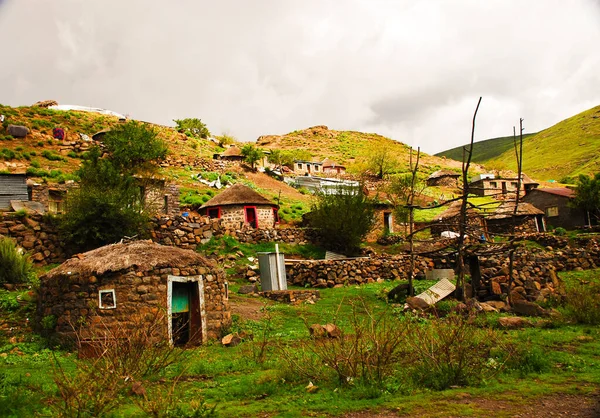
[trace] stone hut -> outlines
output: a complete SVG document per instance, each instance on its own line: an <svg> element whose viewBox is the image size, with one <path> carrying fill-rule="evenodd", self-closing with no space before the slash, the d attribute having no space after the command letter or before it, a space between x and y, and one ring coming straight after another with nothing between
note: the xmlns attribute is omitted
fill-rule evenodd
<svg viewBox="0 0 600 418"><path fill-rule="evenodd" d="M228 148L222 153L220 154L216 154L215 159L217 159L229 161L237 161L241 162L245 159L244 155L242 153L240 148L234 145L233 145Z"/></svg>
<svg viewBox="0 0 600 418"><path fill-rule="evenodd" d="M443 231L459 232L460 216L461 201L453 201L446 210L439 215L435 217L430 226L431 234L439 236ZM469 206L467 209L467 226L466 231L467 235L477 238L486 232L485 220L479 212Z"/></svg>
<svg viewBox="0 0 600 418"><path fill-rule="evenodd" d="M443 186L448 187L457 188L460 174L449 170L438 170L429 176L426 181L427 186Z"/></svg>
<svg viewBox="0 0 600 418"><path fill-rule="evenodd" d="M547 223L553 227L562 227L568 229L573 229L584 226L589 224L589 218L584 210L571 206L575 195L573 190L567 188L558 187L554 188L539 188L532 190L524 197L524 201L531 204L545 213Z"/></svg>
<svg viewBox="0 0 600 418"><path fill-rule="evenodd" d="M518 209L515 217L514 213L516 201L505 201L496 209L494 213L487 217L486 221L488 232L493 233L509 233L512 229L514 216L514 223L515 227L518 232L532 233L533 232L545 232L544 213L529 203L519 202Z"/></svg>
<svg viewBox="0 0 600 418"><path fill-rule="evenodd" d="M125 335L127 331L143 326L156 330L155 339L167 339L175 345L204 343L208 339L218 338L231 321L228 300L228 286L224 272L211 261L194 251L156 244L150 241L136 241L129 243L108 245L73 257L41 277L38 305L38 319L44 324L55 322L54 332L63 337L72 337L75 330L79 331L78 338L89 347L95 340Z"/></svg>
<svg viewBox="0 0 600 418"><path fill-rule="evenodd" d="M254 228L271 228L278 223L278 206L269 200L259 194L247 186L238 183L218 194L200 207L200 213L212 218L217 218L222 219L223 226L236 228L244 224L247 224Z"/></svg>

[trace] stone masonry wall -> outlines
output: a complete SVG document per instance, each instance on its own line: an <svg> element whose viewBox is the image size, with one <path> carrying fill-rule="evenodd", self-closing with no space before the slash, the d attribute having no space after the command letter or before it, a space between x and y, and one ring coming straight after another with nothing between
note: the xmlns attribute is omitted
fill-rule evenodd
<svg viewBox="0 0 600 418"><path fill-rule="evenodd" d="M221 270L209 271L207 267L191 265L181 269L173 267L141 271L131 268L126 271L115 274L100 276L92 276L76 273L67 277L58 277L52 280L42 280L40 286L38 316L40 320L51 315L56 319L55 331L64 336L72 335L74 326L82 325L83 336L98 337L98 332L105 328L112 329L115 333L138 327L145 322L151 322L153 318L162 319L167 307L167 275L184 276L200 275L203 282L207 331L208 339L218 338L223 328L228 327L231 321L228 301L225 297L225 273ZM99 290L115 289L116 308L112 309L100 309L98 301ZM159 330L163 337L168 336L166 318Z"/></svg>
<svg viewBox="0 0 600 418"><path fill-rule="evenodd" d="M29 215L23 218L13 214L0 215L0 237L5 236L14 239L18 245L31 254L32 260L36 265L44 265L52 263L61 263L66 259L66 255L62 248L56 228L53 224L45 221L43 215Z"/></svg>

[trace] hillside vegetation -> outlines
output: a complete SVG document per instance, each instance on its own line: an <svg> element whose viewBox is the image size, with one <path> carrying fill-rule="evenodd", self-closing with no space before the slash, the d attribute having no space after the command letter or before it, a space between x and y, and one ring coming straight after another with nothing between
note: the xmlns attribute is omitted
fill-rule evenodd
<svg viewBox="0 0 600 418"><path fill-rule="evenodd" d="M523 153L524 151L523 163L524 171L534 178L541 180L565 180L569 182L567 177L572 177L582 174L590 174L600 171L600 105L565 120L533 136L524 142ZM493 161L501 167L516 170L514 152L507 151Z"/></svg>
<svg viewBox="0 0 600 418"><path fill-rule="evenodd" d="M410 154L408 145L374 133L366 133L351 131L338 131L329 129L325 126L316 126L282 135L269 135L258 137L257 145L265 149L274 149L291 150L300 148L309 152L315 160L321 161L326 158L330 158L338 163L346 166L349 171L358 174L367 169L369 158L376 152L383 149L388 151L390 157L398 161L394 168L395 172L408 172ZM436 170L443 168L459 171L461 163L456 161L429 155L422 153L420 163L420 172L427 175Z"/></svg>
<svg viewBox="0 0 600 418"><path fill-rule="evenodd" d="M511 136L488 139L474 143L473 150L472 161L481 164L485 164L497 158L504 153L513 149L513 137ZM460 146L435 154L435 156L444 157L456 160L461 161L463 157L463 146ZM536 134L523 134L524 142L528 138Z"/></svg>
<svg viewBox="0 0 600 418"><path fill-rule="evenodd" d="M523 170L531 177L541 181L555 180L569 183L580 174L590 175L600 171L600 105L559 122L555 125L536 134L525 135L523 150ZM512 143L512 137L504 137L479 142L474 145L473 161L483 164L488 168L498 170L517 170L515 156ZM462 159L462 147L458 147L435 155L458 159Z"/></svg>

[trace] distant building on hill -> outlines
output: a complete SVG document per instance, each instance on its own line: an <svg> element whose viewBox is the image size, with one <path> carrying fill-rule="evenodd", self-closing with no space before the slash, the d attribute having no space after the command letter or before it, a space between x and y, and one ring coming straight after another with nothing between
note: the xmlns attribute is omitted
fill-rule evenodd
<svg viewBox="0 0 600 418"><path fill-rule="evenodd" d="M461 174L448 170L441 169L433 173L428 177L426 182L427 186L440 186L457 188L460 175Z"/></svg>

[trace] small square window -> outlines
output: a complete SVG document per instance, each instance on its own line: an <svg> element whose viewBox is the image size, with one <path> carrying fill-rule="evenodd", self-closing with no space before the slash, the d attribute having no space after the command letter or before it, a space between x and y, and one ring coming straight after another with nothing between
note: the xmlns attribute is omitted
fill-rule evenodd
<svg viewBox="0 0 600 418"><path fill-rule="evenodd" d="M217 208L209 208L207 212L209 218L213 219L217 219L221 217L221 212L220 207L215 207Z"/></svg>
<svg viewBox="0 0 600 418"><path fill-rule="evenodd" d="M116 309L116 298L114 289L108 289L106 290L99 290L99 309Z"/></svg>
<svg viewBox="0 0 600 418"><path fill-rule="evenodd" d="M490 182L490 187L492 188L496 188L498 187L496 182Z"/></svg>
<svg viewBox="0 0 600 418"><path fill-rule="evenodd" d="M303 164L299 163L298 164L298 169L302 169L303 168Z"/></svg>
<svg viewBox="0 0 600 418"><path fill-rule="evenodd" d="M550 207L546 208L546 216L549 217L555 217L559 216L558 206L554 206L552 207Z"/></svg>

